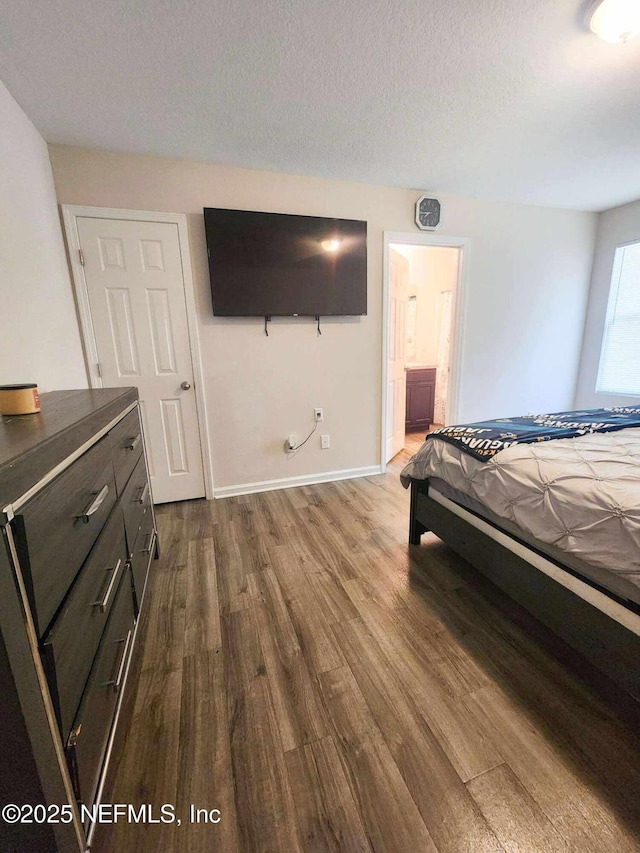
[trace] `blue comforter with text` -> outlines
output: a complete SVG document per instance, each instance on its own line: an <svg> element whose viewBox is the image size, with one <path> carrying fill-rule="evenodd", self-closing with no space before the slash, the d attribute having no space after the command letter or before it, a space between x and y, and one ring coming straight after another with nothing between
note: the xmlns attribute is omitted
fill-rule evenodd
<svg viewBox="0 0 640 853"><path fill-rule="evenodd" d="M487 460L511 445L578 437L588 433L617 431L628 427L640 427L640 408L624 407L613 407L504 418L462 425L445 426L437 429L427 435L426 439L439 439L450 443L479 460Z"/></svg>

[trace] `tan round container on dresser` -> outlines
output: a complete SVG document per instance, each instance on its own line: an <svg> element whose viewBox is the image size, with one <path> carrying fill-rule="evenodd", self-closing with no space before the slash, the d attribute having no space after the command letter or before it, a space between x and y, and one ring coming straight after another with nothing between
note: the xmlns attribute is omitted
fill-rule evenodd
<svg viewBox="0 0 640 853"><path fill-rule="evenodd" d="M36 413L40 411L40 404L37 385L32 383L26 383L24 384L4 385L0 387L0 414L5 415L19 415Z"/></svg>

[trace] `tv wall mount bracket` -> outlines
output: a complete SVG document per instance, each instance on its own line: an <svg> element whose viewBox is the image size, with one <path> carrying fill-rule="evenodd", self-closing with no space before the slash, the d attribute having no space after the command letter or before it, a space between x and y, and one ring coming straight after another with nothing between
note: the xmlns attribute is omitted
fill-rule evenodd
<svg viewBox="0 0 640 853"><path fill-rule="evenodd" d="M271 321L273 317L265 315L264 318L264 334L269 337L268 324ZM320 316L316 314L315 319L317 326L317 334L321 335L322 333L320 325Z"/></svg>

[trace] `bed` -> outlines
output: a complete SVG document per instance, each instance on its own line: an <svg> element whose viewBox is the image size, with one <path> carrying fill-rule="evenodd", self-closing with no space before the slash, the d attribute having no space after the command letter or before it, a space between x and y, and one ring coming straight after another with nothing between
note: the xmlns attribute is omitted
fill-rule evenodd
<svg viewBox="0 0 640 853"><path fill-rule="evenodd" d="M485 461L473 457L459 447L437 437L429 437L401 473L402 484L411 488L409 543L419 545L423 532L433 532L631 694L640 702L640 427L507 446Z"/></svg>

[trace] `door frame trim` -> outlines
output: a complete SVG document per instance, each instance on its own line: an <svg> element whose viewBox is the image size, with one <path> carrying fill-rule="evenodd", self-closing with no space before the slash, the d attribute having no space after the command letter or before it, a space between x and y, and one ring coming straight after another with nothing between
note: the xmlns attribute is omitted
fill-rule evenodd
<svg viewBox="0 0 640 853"><path fill-rule="evenodd" d="M203 370L199 338L197 311L196 307L186 214L61 204L61 208L72 280L85 359L85 365L90 388L102 388L103 384L98 372L97 347L91 313L84 267L80 261L80 241L77 218L92 218L155 222L173 224L177 226L184 290L190 353L193 367L197 421L200 435L200 446L204 477L205 497L210 501L214 496L214 483L212 455L209 433Z"/></svg>
<svg viewBox="0 0 640 853"><path fill-rule="evenodd" d="M450 351L449 397L447 403L447 419L455 423L459 407L460 378L463 353L466 296L468 288L469 262L471 245L471 238L440 235L436 233L426 233L383 231L382 339L381 437L380 452L381 471L385 473L387 465L386 455L387 433L386 421L389 337L389 250L392 244L454 248L460 249L460 261L458 267L458 278L452 313L452 337Z"/></svg>

